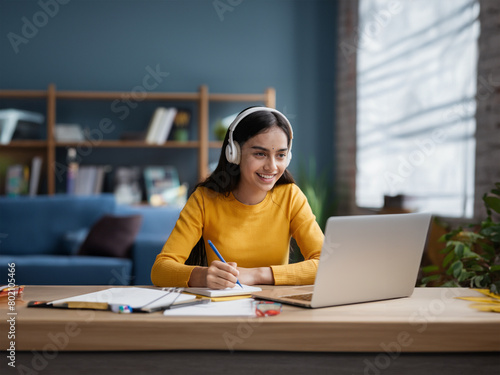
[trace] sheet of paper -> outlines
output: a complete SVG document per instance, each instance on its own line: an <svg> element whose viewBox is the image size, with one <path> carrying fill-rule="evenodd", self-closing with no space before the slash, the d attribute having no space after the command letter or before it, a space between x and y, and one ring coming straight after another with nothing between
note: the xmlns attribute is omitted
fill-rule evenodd
<svg viewBox="0 0 500 375"><path fill-rule="evenodd" d="M196 297L192 295L176 293L149 288L125 287L127 288L112 288L101 291L86 294L58 300L52 302L52 304L58 304L71 301L84 302L104 302L113 305L128 305L134 308L139 308L147 305L147 309L158 307L165 306L171 303L175 300L175 303L183 302L195 299Z"/></svg>
<svg viewBox="0 0 500 375"><path fill-rule="evenodd" d="M220 316L224 317L231 316L237 316L252 317L256 316L254 304L254 299L249 298L239 300L220 302L211 302L207 304L203 304L183 307L164 311L164 316Z"/></svg>
<svg viewBox="0 0 500 375"><path fill-rule="evenodd" d="M220 289L198 288L186 288L185 292L197 294L212 297L230 296L243 295L250 295L254 292L263 290L259 287L250 286L242 284L243 288L237 285L232 288Z"/></svg>

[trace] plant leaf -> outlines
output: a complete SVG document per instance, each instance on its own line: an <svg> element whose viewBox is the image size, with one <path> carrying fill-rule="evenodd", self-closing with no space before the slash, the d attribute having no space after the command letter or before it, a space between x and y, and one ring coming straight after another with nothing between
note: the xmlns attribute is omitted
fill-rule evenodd
<svg viewBox="0 0 500 375"><path fill-rule="evenodd" d="M498 295L500 295L500 281L499 281L491 284L490 288L490 292L494 293Z"/></svg>
<svg viewBox="0 0 500 375"><path fill-rule="evenodd" d="M483 258L480 255L475 252L474 252L469 249L465 249L463 256L463 258Z"/></svg>
<svg viewBox="0 0 500 375"><path fill-rule="evenodd" d="M461 283L467 280L470 280L471 278L476 276L475 273L471 272L468 272L464 270L462 270L458 278L458 281Z"/></svg>
<svg viewBox="0 0 500 375"><path fill-rule="evenodd" d="M500 198L495 197L491 196L487 196L483 198L483 199L487 207L491 208L493 210L498 213L500 213Z"/></svg>
<svg viewBox="0 0 500 375"><path fill-rule="evenodd" d="M421 269L423 273L427 273L434 272L439 270L439 267L436 265L429 265L421 268Z"/></svg>
<svg viewBox="0 0 500 375"><path fill-rule="evenodd" d="M483 250L486 253L491 257L494 257L495 253L494 247L489 244L484 242L480 242L479 245Z"/></svg>
<svg viewBox="0 0 500 375"><path fill-rule="evenodd" d="M483 286L482 283L484 276L482 275L478 275L480 276L473 277L471 281L475 287L480 288Z"/></svg>
<svg viewBox="0 0 500 375"><path fill-rule="evenodd" d="M461 275L463 268L463 264L460 260L456 260L450 267L450 268L454 277L457 278Z"/></svg>
<svg viewBox="0 0 500 375"><path fill-rule="evenodd" d="M490 267L490 272L496 272L500 271L500 265L494 265Z"/></svg>
<svg viewBox="0 0 500 375"><path fill-rule="evenodd" d="M477 264L474 264L469 267L469 268L472 272L473 271L481 272L485 270L484 267L481 266Z"/></svg>
<svg viewBox="0 0 500 375"><path fill-rule="evenodd" d="M432 281L438 280L441 276L442 275L433 275L429 276L422 278L422 283L425 284L426 284Z"/></svg>
<svg viewBox="0 0 500 375"><path fill-rule="evenodd" d="M455 258L455 256L454 252L449 252L447 256L444 258L443 263L443 267L445 267L446 268L449 263Z"/></svg>
<svg viewBox="0 0 500 375"><path fill-rule="evenodd" d="M458 258L460 259L464 257L465 248L463 244L462 243L458 243L455 247L454 251L457 257Z"/></svg>
<svg viewBox="0 0 500 375"><path fill-rule="evenodd" d="M454 246L455 245L447 245L444 249L440 250L439 253L444 254L446 254L453 250Z"/></svg>

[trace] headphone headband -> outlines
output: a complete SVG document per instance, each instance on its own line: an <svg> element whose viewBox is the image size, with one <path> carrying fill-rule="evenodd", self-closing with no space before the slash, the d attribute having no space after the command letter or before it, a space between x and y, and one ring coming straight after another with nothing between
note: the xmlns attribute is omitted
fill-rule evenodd
<svg viewBox="0 0 500 375"><path fill-rule="evenodd" d="M287 155L287 167L291 159L291 151L293 136L293 130L291 125L288 119L279 111L273 108L260 106L258 107L251 107L245 110L239 114L237 116L230 125L228 129L229 135L228 140L228 144L226 148L226 157L228 161L235 164L239 164L241 157L241 152L239 144L233 140L233 135L234 131L237 126L244 118L253 113L261 111L278 114L285 122L288 126L290 133L290 144L289 151Z"/></svg>

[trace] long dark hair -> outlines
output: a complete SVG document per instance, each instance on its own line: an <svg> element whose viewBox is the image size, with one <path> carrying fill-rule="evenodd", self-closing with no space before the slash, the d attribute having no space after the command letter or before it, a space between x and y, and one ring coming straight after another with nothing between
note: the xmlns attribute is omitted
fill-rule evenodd
<svg viewBox="0 0 500 375"><path fill-rule="evenodd" d="M283 130L287 137L288 148L290 148L292 135L289 127L285 119L277 113L263 110L254 112L243 118L234 130L233 135L233 140L237 142L242 147L251 138L276 126ZM226 148L229 142L229 131L227 131L224 139L218 164L216 168L209 177L196 185L193 191L200 187L205 187L223 195L228 196L237 187L240 180L240 169L239 165L228 162L225 153ZM184 264L193 265L207 266L206 254L204 241L202 237L192 250L190 255ZM295 183L293 177L289 171L286 169L275 185Z"/></svg>

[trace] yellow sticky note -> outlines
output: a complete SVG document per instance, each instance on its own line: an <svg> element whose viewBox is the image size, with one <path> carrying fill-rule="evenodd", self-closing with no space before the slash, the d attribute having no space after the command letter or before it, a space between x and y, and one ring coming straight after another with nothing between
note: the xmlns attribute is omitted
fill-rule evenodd
<svg viewBox="0 0 500 375"><path fill-rule="evenodd" d="M476 309L480 311L487 312L493 312L500 313L500 304L471 304L470 307Z"/></svg>
<svg viewBox="0 0 500 375"><path fill-rule="evenodd" d="M500 300L495 299L491 298L479 297L455 297L458 299L466 300L474 302L489 303L491 303L496 304L496 303L500 304Z"/></svg>
<svg viewBox="0 0 500 375"><path fill-rule="evenodd" d="M473 289L485 295L495 299L500 300L500 295L499 295L492 293L487 289Z"/></svg>

